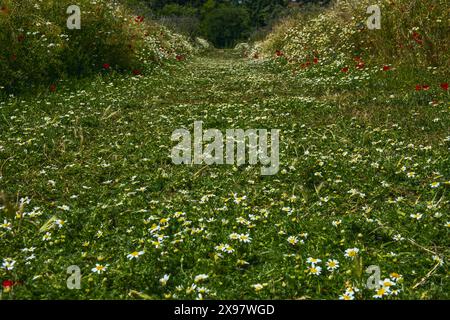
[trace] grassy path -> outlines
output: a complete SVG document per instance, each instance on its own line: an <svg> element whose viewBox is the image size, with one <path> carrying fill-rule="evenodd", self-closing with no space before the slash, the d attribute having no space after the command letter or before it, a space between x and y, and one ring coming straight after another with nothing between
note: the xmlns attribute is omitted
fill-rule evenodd
<svg viewBox="0 0 450 320"><path fill-rule="evenodd" d="M0 234L0 279L10 278L23 283L1 298L245 298L338 298L351 287L359 287L356 298L372 298L376 291L365 289L367 266L380 266L382 278L391 278L394 284L388 298L448 298L448 267L444 262L448 257L449 196L450 176L448 125L450 120L448 107L408 102L407 97L384 90L377 93L377 100L366 91L329 86L324 74L295 75L267 62L243 60L228 52L216 52L167 69L156 70L153 76L133 77L114 75L60 85L56 93L10 98L0 102L0 190L4 190ZM175 143L169 140L173 131L182 127L192 131L194 121L202 120L205 128L280 129L282 133L280 144L281 170L276 176L260 176L260 166L178 166L171 163L170 152ZM77 264L83 273L82 290L67 290L66 285L66 267ZM322 260L313 264L309 258Z"/></svg>

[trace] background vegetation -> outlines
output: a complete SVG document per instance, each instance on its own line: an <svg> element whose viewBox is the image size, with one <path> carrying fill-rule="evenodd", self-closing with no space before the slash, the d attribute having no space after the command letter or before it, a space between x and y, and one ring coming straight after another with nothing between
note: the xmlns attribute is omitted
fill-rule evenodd
<svg viewBox="0 0 450 320"><path fill-rule="evenodd" d="M241 41L247 41L248 37L257 38L261 38L269 32L272 24L292 10L292 1L285 0L167 0L128 0L127 3L144 12L149 8L153 15L165 24L173 28L179 32L188 35L192 37L197 36L205 37L217 47L224 48L232 47L237 43ZM311 3L326 4L330 1L308 0L310 1L299 1L294 4L304 4Z"/></svg>
<svg viewBox="0 0 450 320"><path fill-rule="evenodd" d="M174 60L177 55L185 55L193 49L187 40L152 22L148 19L132 15L130 10L114 1L97 1L81 0L77 2L81 10L81 30L69 30L66 25L69 16L65 11L73 2L67 0L55 1L45 0L41 1L23 0L19 1L1 0L0 6L0 89L13 91L38 85L49 85L64 77L82 77L98 72L122 71L138 73L147 71L166 60Z"/></svg>

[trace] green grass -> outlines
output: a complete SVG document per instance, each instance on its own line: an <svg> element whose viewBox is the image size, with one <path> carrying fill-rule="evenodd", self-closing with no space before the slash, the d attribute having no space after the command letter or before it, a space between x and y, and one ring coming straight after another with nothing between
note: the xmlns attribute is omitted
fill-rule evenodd
<svg viewBox="0 0 450 320"><path fill-rule="evenodd" d="M1 299L31 299L186 298L225 299L337 299L351 286L359 288L356 299L371 299L376 292L365 288L367 266L379 265L382 280L394 273L402 275L395 287L401 290L399 294L383 297L390 299L449 299L448 279L449 229L450 147L448 94L439 88L439 78L430 71L419 78L433 86L429 91L414 92L415 78L402 69L388 72L362 71L363 79L340 73L338 68L323 66L295 74L276 62L240 59L227 51L218 51L166 69L155 70L155 75L143 77L116 75L60 84L56 93L38 92L28 96L4 97L0 103L0 188L4 193L0 222L6 221L0 229L0 263L9 258L16 261L11 271L0 267L0 279L19 282L8 292L3 292ZM280 150L281 170L276 176L262 177L259 166L176 166L170 158L172 131L184 127L193 130L193 123L201 119L205 129L260 128L281 130ZM81 290L68 290L66 268L78 264L83 274ZM321 258L322 273L318 276L307 273L308 257ZM229 239L231 233L250 234L250 244ZM336 258L341 266L334 272L326 270L325 261ZM223 243L233 246L234 253L220 253L214 248ZM207 274L209 278L198 283L196 289L189 290L198 274ZM358 256L353 259L343 256L348 248L359 248ZM101 275L90 271L97 263L109 266ZM133 251L145 251L138 259L130 260L126 256ZM60 229L53 221L43 225L53 217L66 221ZM33 247L35 259L26 260L33 253L20 250ZM165 286L159 281L165 274L171 275ZM287 241L291 235L300 241L293 246ZM423 215L419 221L409 216L417 212ZM161 244L156 241L155 234L165 237ZM52 235L50 240L42 240L47 231ZM262 284L263 290L255 290L254 284ZM21 206L20 199L30 199Z"/></svg>

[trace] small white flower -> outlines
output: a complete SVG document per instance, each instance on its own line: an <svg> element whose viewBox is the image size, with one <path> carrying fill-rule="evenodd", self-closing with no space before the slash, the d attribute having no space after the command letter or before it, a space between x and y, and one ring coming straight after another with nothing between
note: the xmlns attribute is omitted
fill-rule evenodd
<svg viewBox="0 0 450 320"><path fill-rule="evenodd" d="M96 266L90 270L94 273L100 274L106 271L108 266L109 266L108 264L104 265L96 264Z"/></svg>
<svg viewBox="0 0 450 320"><path fill-rule="evenodd" d="M235 233L231 233L233 234L230 234L229 239L234 240L238 240L239 238L239 234Z"/></svg>
<svg viewBox="0 0 450 320"><path fill-rule="evenodd" d="M259 284L255 284L251 286L255 289L256 293L257 292L261 291L264 287L263 285Z"/></svg>
<svg viewBox="0 0 450 320"><path fill-rule="evenodd" d="M0 224L0 227L9 231L12 229L12 224L5 219L4 218L4 223L2 224Z"/></svg>
<svg viewBox="0 0 450 320"><path fill-rule="evenodd" d="M379 299L386 295L388 295L390 292L389 288L385 287L382 287L376 290L376 294L373 297L377 299Z"/></svg>
<svg viewBox="0 0 450 320"><path fill-rule="evenodd" d="M433 261L434 261L438 263L440 264L438 265L442 265L444 264L444 260L440 257L436 255L433 255L432 257Z"/></svg>
<svg viewBox="0 0 450 320"><path fill-rule="evenodd" d="M289 236L287 240L289 244L294 245L296 245L299 241L297 237L293 236Z"/></svg>
<svg viewBox="0 0 450 320"><path fill-rule="evenodd" d="M186 294L189 294L195 291L197 287L197 285L195 284L191 284L191 286L186 289Z"/></svg>
<svg viewBox="0 0 450 320"><path fill-rule="evenodd" d="M343 295L339 296L339 300L354 300L354 295L347 292L346 291Z"/></svg>
<svg viewBox="0 0 450 320"><path fill-rule="evenodd" d="M65 221L61 219L57 219L56 218L55 223L59 228L62 228L65 223Z"/></svg>
<svg viewBox="0 0 450 320"><path fill-rule="evenodd" d="M135 251L127 255L127 258L130 260L140 258L138 257L144 254L144 251Z"/></svg>
<svg viewBox="0 0 450 320"><path fill-rule="evenodd" d="M327 268L329 271L333 271L339 268L339 261L338 261L334 259L329 259L326 263Z"/></svg>
<svg viewBox="0 0 450 320"><path fill-rule="evenodd" d="M359 292L359 289L356 287L350 286L346 288L346 293L349 294L353 295L358 292Z"/></svg>
<svg viewBox="0 0 450 320"><path fill-rule="evenodd" d="M310 257L308 258L307 258L306 262L311 264L314 265L319 263L323 260L319 259Z"/></svg>
<svg viewBox="0 0 450 320"><path fill-rule="evenodd" d="M396 234L393 236L393 240L397 241L401 241L405 239L400 235L402 234Z"/></svg>
<svg viewBox="0 0 450 320"><path fill-rule="evenodd" d="M317 276L321 274L322 268L320 266L316 266L313 264L309 267L308 268L308 272L313 275L317 275Z"/></svg>
<svg viewBox="0 0 450 320"><path fill-rule="evenodd" d="M14 265L16 262L16 261L10 258L7 258L3 260L2 267L7 270L9 270L9 271L14 269Z"/></svg>
<svg viewBox="0 0 450 320"><path fill-rule="evenodd" d="M387 288L391 288L390 287L395 285L395 283L388 278L385 279L381 281L380 280L380 285L383 287Z"/></svg>
<svg viewBox="0 0 450 320"><path fill-rule="evenodd" d="M411 214L410 217L414 219L419 220L423 217L423 214L417 213L413 214Z"/></svg>
<svg viewBox="0 0 450 320"><path fill-rule="evenodd" d="M408 172L407 175L408 178L414 178L416 175L416 173L414 172Z"/></svg>
<svg viewBox="0 0 450 320"><path fill-rule="evenodd" d="M223 251L227 253L233 253L234 251L234 250L230 245L226 244L224 247Z"/></svg>
<svg viewBox="0 0 450 320"><path fill-rule="evenodd" d="M332 222L332 224L334 227L338 227L342 222L342 220L336 220Z"/></svg>
<svg viewBox="0 0 450 320"><path fill-rule="evenodd" d="M42 240L44 241L48 241L51 240L51 234L50 232L45 232L47 233L43 236Z"/></svg>
<svg viewBox="0 0 450 320"><path fill-rule="evenodd" d="M345 250L345 255L343 256L353 259L358 255L359 251L359 249L357 248L350 248Z"/></svg>
<svg viewBox="0 0 450 320"><path fill-rule="evenodd" d="M230 245L226 244L221 244L217 246L214 248L218 251L226 252L227 253L233 253L234 251L234 250Z"/></svg>
<svg viewBox="0 0 450 320"><path fill-rule="evenodd" d="M239 241L245 243L250 243L252 239L251 239L249 234L240 234L239 237Z"/></svg>
<svg viewBox="0 0 450 320"><path fill-rule="evenodd" d="M30 256L26 257L26 259L27 261L32 260L34 260L36 258L35 254L31 254Z"/></svg>
<svg viewBox="0 0 450 320"><path fill-rule="evenodd" d="M197 283L207 279L209 276L205 274L199 274L201 275L197 275L194 279L194 282Z"/></svg>
<svg viewBox="0 0 450 320"><path fill-rule="evenodd" d="M440 185L440 183L438 182L432 182L430 185L431 188L438 188Z"/></svg>
<svg viewBox="0 0 450 320"><path fill-rule="evenodd" d="M392 295L397 296L401 291L401 289L393 289L391 292Z"/></svg>
<svg viewBox="0 0 450 320"><path fill-rule="evenodd" d="M159 281L162 286L166 286L167 283L170 277L171 276L166 274L160 279L159 280Z"/></svg>

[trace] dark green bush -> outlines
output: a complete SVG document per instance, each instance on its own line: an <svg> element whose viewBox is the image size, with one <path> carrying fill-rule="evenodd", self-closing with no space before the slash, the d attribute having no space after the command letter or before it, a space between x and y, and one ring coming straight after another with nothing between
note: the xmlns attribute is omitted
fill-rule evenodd
<svg viewBox="0 0 450 320"><path fill-rule="evenodd" d="M249 15L245 9L237 7L220 7L215 9L214 9L208 13L202 22L202 29L208 40L210 40L215 46L220 48L229 47L234 47L235 44L249 35L250 28L249 25Z"/></svg>

